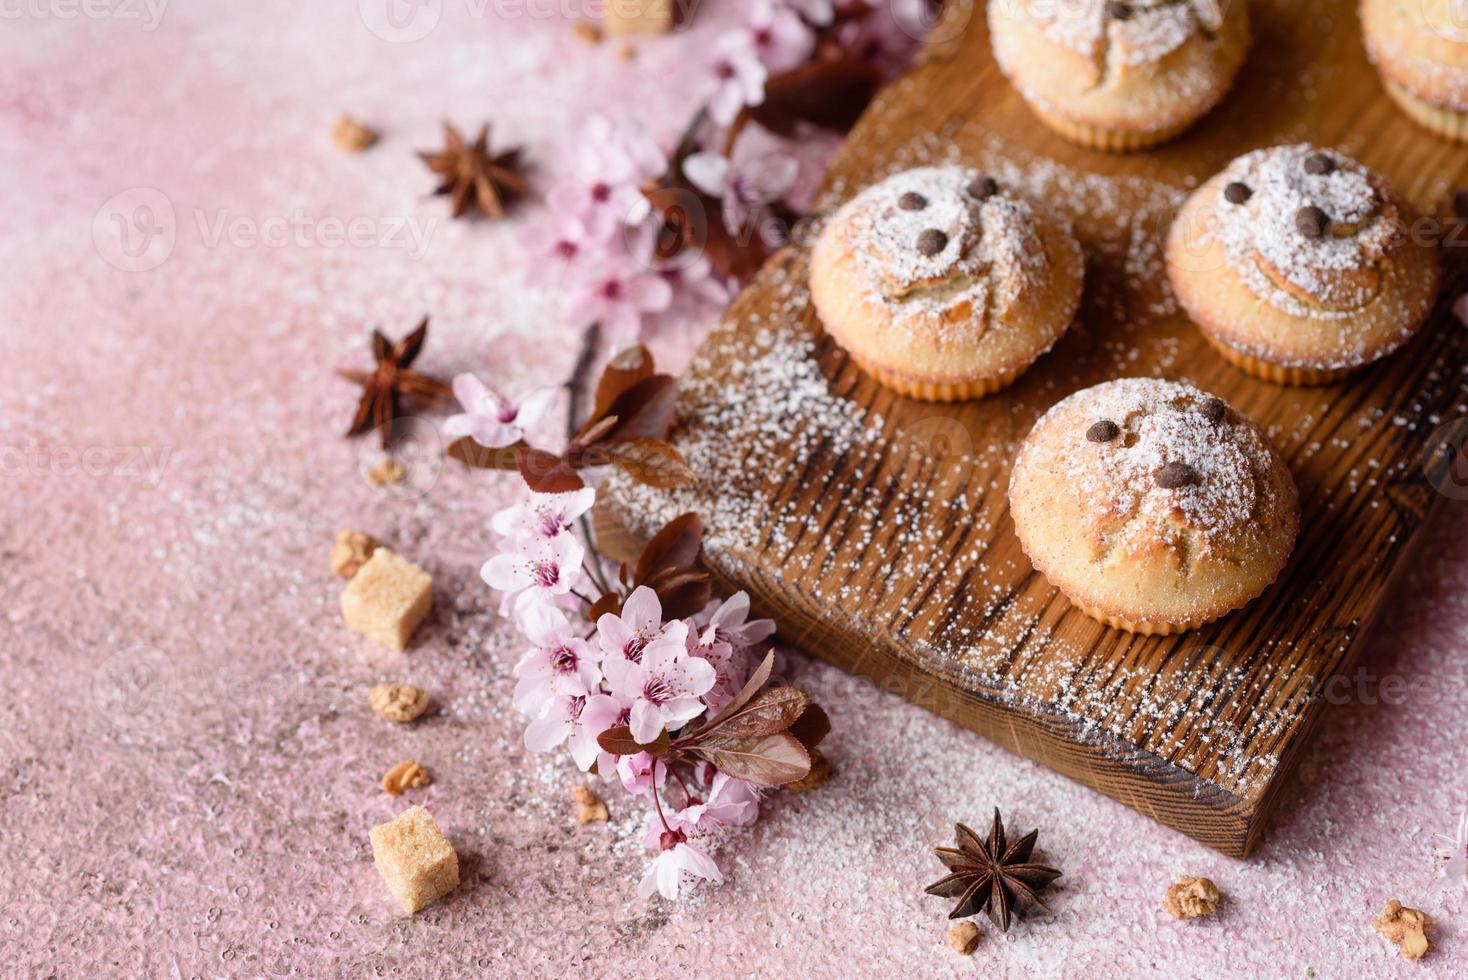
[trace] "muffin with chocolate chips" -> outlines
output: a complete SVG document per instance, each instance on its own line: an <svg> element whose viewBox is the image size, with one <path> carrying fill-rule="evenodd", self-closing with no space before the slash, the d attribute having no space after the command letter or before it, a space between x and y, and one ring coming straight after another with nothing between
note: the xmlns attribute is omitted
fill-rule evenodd
<svg viewBox="0 0 1468 980"><path fill-rule="evenodd" d="M1468 9L1461 0L1361 0L1360 15L1363 37L1369 58L1377 68L1388 94L1414 121L1439 134L1461 141L1468 141Z"/></svg>
<svg viewBox="0 0 1468 980"><path fill-rule="evenodd" d="M1284 568L1299 529L1298 495L1287 466L1255 424L1222 401L1191 386L1155 379L1131 378L1105 383L1073 394L1050 409L1028 434L1017 457L1009 488L1010 509L1021 545L1036 568L1081 611L1110 626L1139 633L1165 635L1198 627L1248 603L1266 589Z"/></svg>
<svg viewBox="0 0 1468 980"><path fill-rule="evenodd" d="M884 385L912 398L950 402L988 395L1014 380L1065 333L1079 305L1084 267L1081 249L1066 226L1045 208L985 174L965 166L949 165L911 169L882 180L839 208L822 231L811 256L811 298L826 330L866 372Z"/></svg>
<svg viewBox="0 0 1468 980"><path fill-rule="evenodd" d="M1338 152L1302 144L1257 150L1239 158L1197 190L1185 204L1169 232L1166 253L1169 278L1181 304L1217 350L1231 362L1254 375L1280 384L1318 384L1336 381L1393 352L1412 337L1427 317L1438 292L1439 272L1435 247L1410 206L1377 174Z"/></svg>
<svg viewBox="0 0 1468 980"><path fill-rule="evenodd" d="M1031 0L989 0L988 16L994 53L999 66L1035 113L1063 137L1095 149L1125 151L1147 148L1177 136L1213 108L1225 96L1243 62L1249 45L1249 21L1246 0L1070 0L1048 4Z"/></svg>

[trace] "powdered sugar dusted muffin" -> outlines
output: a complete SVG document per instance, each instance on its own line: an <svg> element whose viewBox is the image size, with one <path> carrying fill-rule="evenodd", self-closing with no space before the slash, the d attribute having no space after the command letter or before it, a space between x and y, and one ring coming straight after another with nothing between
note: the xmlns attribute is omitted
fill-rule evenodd
<svg viewBox="0 0 1468 980"><path fill-rule="evenodd" d="M862 368L886 386L911 397L943 402L983 396L1006 386L1061 337L1073 319L1080 300L1084 267L1082 251L1067 227L1042 206L972 168L950 164L897 173L864 191L836 211L816 242L811 261L811 297L825 327Z"/></svg>
<svg viewBox="0 0 1468 980"><path fill-rule="evenodd" d="M1216 105L1230 88L1250 44L1246 0L989 0L988 15L994 53L1000 67L1037 114L1061 135L1091 148L1126 151L1152 146L1177 136Z"/></svg>
<svg viewBox="0 0 1468 980"><path fill-rule="evenodd" d="M1166 634L1194 628L1244 605L1269 587L1284 567L1298 531L1298 496L1287 466L1255 425L1217 398L1190 386L1156 379L1130 378L1105 383L1073 394L1050 409L1028 435L1016 460L1008 492L1018 539L1037 570L1085 613L1111 626L1141 633Z"/></svg>
<svg viewBox="0 0 1468 980"><path fill-rule="evenodd" d="M1368 55L1381 74L1386 90L1411 118L1432 130L1458 140L1468 140L1468 4L1461 0L1362 0L1360 12L1363 35Z"/></svg>
<svg viewBox="0 0 1468 980"><path fill-rule="evenodd" d="M1184 308L1224 357L1253 374L1278 383L1313 384L1334 381L1396 350L1417 332L1436 298L1439 274L1436 250L1411 209L1378 175L1340 153L1302 144L1254 151L1239 158L1199 188L1185 204L1169 233L1166 251L1170 282Z"/></svg>

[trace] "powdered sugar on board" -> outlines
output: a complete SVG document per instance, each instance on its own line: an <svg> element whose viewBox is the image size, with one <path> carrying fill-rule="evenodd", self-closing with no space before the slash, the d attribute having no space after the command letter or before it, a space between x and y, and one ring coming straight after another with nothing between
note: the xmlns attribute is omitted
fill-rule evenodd
<svg viewBox="0 0 1468 980"><path fill-rule="evenodd" d="M1075 647L1014 609L1013 583L1029 570L1025 563L991 559L986 545L1001 518L1012 443L965 443L962 427L936 415L902 427L836 394L821 362L823 341L797 321L808 300L799 263L780 279L781 313L719 326L694 362L681 396L678 444L701 481L693 488L665 492L613 477L606 490L637 533L648 535L680 512L697 511L706 523L705 558L724 576L742 580L754 567L846 569L839 590L810 586L826 618L855 635L877 615L887 630L916 649L926 668L1051 723L1063 723L1081 739L1123 755L1139 744L1185 770L1211 757L1207 780L1239 795L1273 772L1279 760L1250 744L1263 731L1287 728L1295 719L1295 709L1229 710L1236 704L1302 704L1254 696L1254 688L1294 682L1291 669L1221 666L1217 652L1198 645L1162 669L1144 663L1117 670L1104 680L1085 677L1090 651ZM956 597L947 623L936 623L899 583L923 581L923 590ZM949 543L956 527L968 528L970 543L956 561L934 569L931 556ZM838 516L809 505L812 486L817 497L841 488ZM710 365L727 363L723 378L711 380Z"/></svg>

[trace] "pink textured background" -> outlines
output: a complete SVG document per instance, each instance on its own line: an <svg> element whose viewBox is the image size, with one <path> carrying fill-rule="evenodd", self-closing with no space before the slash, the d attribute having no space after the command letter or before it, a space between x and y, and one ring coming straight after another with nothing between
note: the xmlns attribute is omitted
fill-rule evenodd
<svg viewBox="0 0 1468 980"><path fill-rule="evenodd" d="M570 368L576 335L558 296L525 289L519 234L542 213L531 205L503 224L449 222L412 150L436 145L440 117L468 126L492 118L500 140L527 145L543 188L590 110L624 112L667 137L691 114L705 43L730 15L708 2L689 33L639 43L633 63L572 39L566 20L478 16L483 4L443 0L441 23L416 44L374 37L351 1L176 2L150 31L118 0L107 17L64 17L69 3L7 4L0 34L0 614L0 973L186 976L758 974L920 974L1261 976L1461 975L1463 886L1436 880L1433 833L1450 831L1464 802L1463 706L1468 699L1468 512L1454 504L1440 518L1367 656L1366 670L1411 686L1408 697L1380 698L1373 683L1330 711L1260 851L1247 863L1226 859L1122 807L826 666L792 656L792 671L831 711L836 777L819 793L771 800L760 823L719 855L731 882L678 906L637 901L642 809L613 794L611 825L575 825L570 761L526 754L508 701L517 651L476 572L490 545L485 519L514 489L507 478L417 471L425 493L374 491L356 473L367 444L340 439L355 393L331 369L365 363L367 325L398 335L428 312L434 324L422 367L444 376L470 368L494 384L558 383ZM981 824L998 804L1017 830L1040 826L1042 853L1064 870L1047 918L986 939L971 961L943 947L945 905L920 891L940 870L928 852L958 818ZM361 526L427 566L435 576L437 608L406 656L375 647L341 627L326 551L338 526ZM464 857L464 885L448 900L411 919L400 917L372 867L366 831L401 807L376 787L383 769L409 755L429 766L436 783L422 794ZM209 238L219 216L257 223L299 212L309 220L366 218L383 232L409 217L431 232L426 250L338 247L317 237L282 246ZM161 200L176 222L176 241L156 269L117 269L113 215ZM1421 965L1403 963L1366 922L1392 896L1438 916L1441 945ZM391 677L428 687L440 709L412 728L389 727L368 710L366 688ZM1228 898L1216 919L1181 926L1157 909L1176 872L1212 875ZM384 143L361 158L336 153L325 134L342 109L382 127ZM654 344L676 368L697 336L698 324Z"/></svg>

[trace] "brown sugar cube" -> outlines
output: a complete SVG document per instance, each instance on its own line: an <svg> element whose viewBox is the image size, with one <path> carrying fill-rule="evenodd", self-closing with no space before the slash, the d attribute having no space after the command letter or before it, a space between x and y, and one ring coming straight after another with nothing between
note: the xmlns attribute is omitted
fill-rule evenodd
<svg viewBox="0 0 1468 980"><path fill-rule="evenodd" d="M675 19L675 10L673 0L607 0L604 22L605 32L610 35L665 34L672 29Z"/></svg>
<svg viewBox="0 0 1468 980"><path fill-rule="evenodd" d="M361 152L375 144L379 138L377 132L363 123L343 114L335 123L331 132L332 141L344 152L353 153Z"/></svg>
<svg viewBox="0 0 1468 980"><path fill-rule="evenodd" d="M1419 910L1406 907L1396 900L1391 900L1385 906L1382 913L1372 920L1372 926L1381 934L1398 947L1402 956L1409 959L1420 959L1430 948L1429 934L1434 930L1435 924L1431 916Z"/></svg>
<svg viewBox="0 0 1468 980"><path fill-rule="evenodd" d="M404 760L393 766L384 776L381 782L383 789L391 796L398 796L407 790L421 788L430 784L432 780L428 772L418 762L411 760Z"/></svg>
<svg viewBox="0 0 1468 980"><path fill-rule="evenodd" d="M578 805L578 823L583 824L594 822L605 822L609 820L609 811L604 802L585 785L577 785L573 791L573 796Z"/></svg>
<svg viewBox="0 0 1468 980"><path fill-rule="evenodd" d="M378 547L359 570L342 593L341 604L344 620L349 627L400 651L405 649L412 634L425 618L432 603L431 578L427 572L386 548Z"/></svg>
<svg viewBox="0 0 1468 980"><path fill-rule="evenodd" d="M367 481L374 487L382 487L387 485L400 483L406 477L407 472L400 462L392 457L386 457L366 470Z"/></svg>
<svg viewBox="0 0 1468 980"><path fill-rule="evenodd" d="M429 695L421 689L410 685L390 683L382 683L374 686L370 691L369 700L374 711L380 716L387 720L398 723L408 723L422 715L428 707Z"/></svg>
<svg viewBox="0 0 1468 980"><path fill-rule="evenodd" d="M331 553L332 568L337 575L344 578L351 578L371 556L380 543L364 532L351 530L341 530L337 534Z"/></svg>
<svg viewBox="0 0 1468 980"><path fill-rule="evenodd" d="M419 805L404 810L395 820L374 827L370 832L375 865L387 886L405 912L410 915L456 888L459 883L459 868L457 854L428 811Z"/></svg>
<svg viewBox="0 0 1468 980"><path fill-rule="evenodd" d="M1208 878L1179 875L1176 882L1169 887L1164 897L1164 909L1177 919L1188 920L1211 915L1216 912L1220 894L1214 883Z"/></svg>
<svg viewBox="0 0 1468 980"><path fill-rule="evenodd" d="M967 956L973 953L980 940L980 930L972 921L964 920L953 924L949 929L946 938L948 946L955 952L961 955Z"/></svg>

